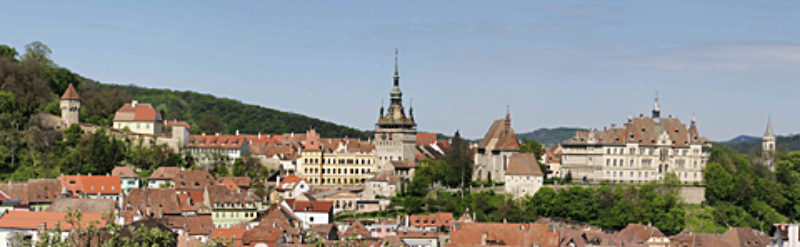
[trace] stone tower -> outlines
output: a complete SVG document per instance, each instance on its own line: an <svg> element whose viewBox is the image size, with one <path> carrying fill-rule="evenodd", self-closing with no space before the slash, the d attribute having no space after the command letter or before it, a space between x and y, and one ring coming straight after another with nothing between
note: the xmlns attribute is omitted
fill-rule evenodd
<svg viewBox="0 0 800 247"><path fill-rule="evenodd" d="M68 88L61 97L60 101L61 117L66 125L70 125L79 123L79 113L81 105L80 98L73 84L69 84Z"/></svg>
<svg viewBox="0 0 800 247"><path fill-rule="evenodd" d="M399 77L397 51L395 51L395 70L393 78L393 87L390 93L391 102L385 114L381 105L379 120L376 124L375 137L376 156L377 170L390 169L386 166L392 163L397 165L410 166L414 166L416 147L416 124L413 117L413 110L410 110L408 115L404 112L404 108L402 104L402 93L399 87Z"/></svg>
<svg viewBox="0 0 800 247"><path fill-rule="evenodd" d="M775 155L776 143L776 139L771 123L771 118L772 117L768 118L767 128L762 139L762 158L764 161L764 165L770 167L770 169L774 170L773 164Z"/></svg>

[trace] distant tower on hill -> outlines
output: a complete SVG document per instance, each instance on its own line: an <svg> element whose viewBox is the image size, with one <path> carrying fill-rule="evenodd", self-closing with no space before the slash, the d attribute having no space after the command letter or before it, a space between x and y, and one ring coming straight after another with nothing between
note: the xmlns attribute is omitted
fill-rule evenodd
<svg viewBox="0 0 800 247"><path fill-rule="evenodd" d="M79 123L79 113L81 105L80 98L73 84L69 84L68 88L61 97L60 101L61 117L64 122L68 125L75 124Z"/></svg>
<svg viewBox="0 0 800 247"><path fill-rule="evenodd" d="M762 157L764 161L764 165L770 167L770 169L774 170L774 161L776 145L776 138L774 134L773 128L771 124L771 118L772 117L768 118L767 128L764 135L762 139Z"/></svg>

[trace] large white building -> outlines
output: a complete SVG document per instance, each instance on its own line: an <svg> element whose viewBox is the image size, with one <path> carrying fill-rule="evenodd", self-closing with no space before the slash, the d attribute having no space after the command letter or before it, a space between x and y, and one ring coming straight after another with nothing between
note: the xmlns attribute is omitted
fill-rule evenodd
<svg viewBox="0 0 800 247"><path fill-rule="evenodd" d="M615 183L643 183L662 179L667 173L675 173L683 184L703 183L702 172L708 160L711 144L709 140L699 135L693 116L689 129L677 119L670 116L666 118L661 117L657 96L651 117L629 117L627 123L619 127L612 124L610 128L601 131L593 130L576 132L575 136L562 143L561 172L563 177L569 172L574 180L595 183L605 180Z"/></svg>
<svg viewBox="0 0 800 247"><path fill-rule="evenodd" d="M544 175L541 170L534 154L530 153L514 153L509 158L509 166L504 175L504 189L506 193L510 193L516 198L524 197L525 195L529 195L533 196L543 185Z"/></svg>

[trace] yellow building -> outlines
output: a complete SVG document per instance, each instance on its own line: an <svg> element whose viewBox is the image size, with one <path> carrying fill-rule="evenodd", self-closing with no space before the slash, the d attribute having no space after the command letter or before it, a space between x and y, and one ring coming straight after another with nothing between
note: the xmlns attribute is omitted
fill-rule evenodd
<svg viewBox="0 0 800 247"><path fill-rule="evenodd" d="M303 144L303 149L300 153L300 158L297 159L297 165L296 172L300 174L304 177L313 185L349 186L362 185L376 170L374 145L367 141L364 141L353 138L320 138L315 130L309 130L306 135L306 140Z"/></svg>

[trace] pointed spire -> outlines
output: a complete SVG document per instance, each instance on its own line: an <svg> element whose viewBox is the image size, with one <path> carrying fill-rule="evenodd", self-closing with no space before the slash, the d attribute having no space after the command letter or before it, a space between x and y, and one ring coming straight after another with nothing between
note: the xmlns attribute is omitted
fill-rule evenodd
<svg viewBox="0 0 800 247"><path fill-rule="evenodd" d="M396 47L395 51L395 55L394 72L394 86L399 86L399 64L398 60L399 60L398 50Z"/></svg>
<svg viewBox="0 0 800 247"><path fill-rule="evenodd" d="M510 113L510 107L511 106L507 105L507 111L505 119L505 130L510 129L511 122Z"/></svg>
<svg viewBox="0 0 800 247"><path fill-rule="evenodd" d="M695 113L692 113L691 124L691 125L695 125L696 124L696 120Z"/></svg>
<svg viewBox="0 0 800 247"><path fill-rule="evenodd" d="M764 135L766 137L774 137L774 133L773 128L771 122L771 116L768 116L768 121L767 128Z"/></svg>
<svg viewBox="0 0 800 247"><path fill-rule="evenodd" d="M61 97L62 100L80 100L80 97L77 92L72 83L70 83L64 93Z"/></svg>
<svg viewBox="0 0 800 247"><path fill-rule="evenodd" d="M409 116L412 121L413 121L414 118L413 113L413 98L411 98L409 104Z"/></svg>
<svg viewBox="0 0 800 247"><path fill-rule="evenodd" d="M629 114L627 119L628 123L632 122L633 116L631 111L629 111Z"/></svg>
<svg viewBox="0 0 800 247"><path fill-rule="evenodd" d="M656 93L654 103L654 107L652 113L652 118L660 118L660 111L659 100L658 91L656 91Z"/></svg>

